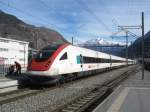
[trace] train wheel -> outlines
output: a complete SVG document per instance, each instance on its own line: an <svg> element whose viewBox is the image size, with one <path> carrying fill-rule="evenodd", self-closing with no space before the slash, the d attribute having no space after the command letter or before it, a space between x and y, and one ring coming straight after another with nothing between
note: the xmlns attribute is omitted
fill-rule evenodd
<svg viewBox="0 0 150 112"><path fill-rule="evenodd" d="M55 83L57 85L55 86L60 86L60 82L58 78Z"/></svg>
<svg viewBox="0 0 150 112"><path fill-rule="evenodd" d="M78 77L77 73L74 73L75 81Z"/></svg>
<svg viewBox="0 0 150 112"><path fill-rule="evenodd" d="M65 77L63 76L62 75L59 79L59 83L62 84L66 83L65 82Z"/></svg>

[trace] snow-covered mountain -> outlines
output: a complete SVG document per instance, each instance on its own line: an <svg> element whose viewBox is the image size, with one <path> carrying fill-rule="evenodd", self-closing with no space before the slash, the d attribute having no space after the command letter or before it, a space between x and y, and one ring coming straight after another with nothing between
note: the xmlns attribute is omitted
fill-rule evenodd
<svg viewBox="0 0 150 112"><path fill-rule="evenodd" d="M111 43L110 42L100 38L96 38L98 39L92 39L85 42L84 44L93 45L110 45Z"/></svg>
<svg viewBox="0 0 150 112"><path fill-rule="evenodd" d="M76 40L74 40L74 45L78 46L83 47L94 50L107 53L119 56L122 56L123 58L124 54L124 50L126 43L119 42L115 42L103 39L104 38L97 38L95 39L91 39L85 42L81 42ZM98 48L96 47L99 46Z"/></svg>
<svg viewBox="0 0 150 112"><path fill-rule="evenodd" d="M88 46L93 45L107 45L105 46L109 45L113 46L114 45L125 45L127 43L119 42L115 42L111 41L113 42L103 39L104 38L99 38L95 39L92 39L87 41L81 44L86 45L90 45Z"/></svg>

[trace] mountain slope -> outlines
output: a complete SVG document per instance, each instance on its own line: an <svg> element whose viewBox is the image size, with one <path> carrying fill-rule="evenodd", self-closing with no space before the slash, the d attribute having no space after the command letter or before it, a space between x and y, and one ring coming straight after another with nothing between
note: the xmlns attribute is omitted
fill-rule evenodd
<svg viewBox="0 0 150 112"><path fill-rule="evenodd" d="M78 44L78 46L84 47L90 49L98 51L103 52L110 54L111 54L123 57L125 56L124 49L124 43L115 42L111 42L106 40L102 38L98 38L96 39L92 39L87 41L83 43Z"/></svg>
<svg viewBox="0 0 150 112"><path fill-rule="evenodd" d="M141 48L142 50L141 45L141 38L140 38L136 39L136 40L129 48L129 56L134 58L141 57ZM146 33L144 37L144 51L146 59L148 56L150 59L150 31Z"/></svg>
<svg viewBox="0 0 150 112"><path fill-rule="evenodd" d="M119 42L113 42L106 40L102 38L95 38L97 39L92 39L87 41L82 44L87 45L91 45L89 46L94 45L110 46L121 45L125 45L125 43Z"/></svg>
<svg viewBox="0 0 150 112"><path fill-rule="evenodd" d="M29 25L20 20L14 16L9 14L3 13L5 12L0 11L0 36L4 38L8 38L15 39L19 40L26 41L30 42L30 47L38 49L44 48L43 47L54 42L59 43L64 43L68 42L63 38L63 36L56 31L54 31L54 30L42 27L36 27L32 25Z"/></svg>

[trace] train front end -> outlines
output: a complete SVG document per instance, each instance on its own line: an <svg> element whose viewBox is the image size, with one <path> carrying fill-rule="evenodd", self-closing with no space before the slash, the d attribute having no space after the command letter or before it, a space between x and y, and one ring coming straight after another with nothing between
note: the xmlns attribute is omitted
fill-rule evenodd
<svg viewBox="0 0 150 112"><path fill-rule="evenodd" d="M56 62L55 61L56 58L63 49L69 45L67 44L51 44L53 45L49 45L45 47L41 50L39 51L35 57L36 58L33 58L28 67L28 72L27 70L26 75L29 76L27 77L33 81L31 82L40 83L48 83L46 82L57 80L59 76L58 70L59 69L55 67L52 65Z"/></svg>

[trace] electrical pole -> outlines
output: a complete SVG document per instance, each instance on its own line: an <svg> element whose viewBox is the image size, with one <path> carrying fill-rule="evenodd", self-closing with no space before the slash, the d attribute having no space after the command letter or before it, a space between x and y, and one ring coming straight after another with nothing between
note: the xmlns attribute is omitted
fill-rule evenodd
<svg viewBox="0 0 150 112"><path fill-rule="evenodd" d="M134 59L133 53L133 49L132 40L130 46L131 44L131 51L130 49L131 54L130 55L131 59Z"/></svg>
<svg viewBox="0 0 150 112"><path fill-rule="evenodd" d="M137 26L117 26L125 33L126 45L125 55L126 59L126 65L128 68L128 35L129 31L125 29L129 28L133 28ZM117 34L116 32L115 34ZM124 27L125 27L125 28L124 29ZM120 32L119 31L119 33L120 33Z"/></svg>
<svg viewBox="0 0 150 112"><path fill-rule="evenodd" d="M144 12L142 12L142 34L141 41L142 43L141 42L142 46L142 81L144 78Z"/></svg>
<svg viewBox="0 0 150 112"><path fill-rule="evenodd" d="M72 36L72 45L74 44L73 41L74 43L74 38Z"/></svg>
<svg viewBox="0 0 150 112"><path fill-rule="evenodd" d="M128 67L128 31L124 32L126 33L126 63Z"/></svg>
<svg viewBox="0 0 150 112"><path fill-rule="evenodd" d="M37 31L36 34L36 47L38 51L39 46L38 48L38 42L39 44L38 40L39 42L39 36Z"/></svg>
<svg viewBox="0 0 150 112"><path fill-rule="evenodd" d="M128 29L141 29L142 33L142 36L140 38L141 38L141 44L142 48L141 52L142 58L142 81L144 78L144 12L142 12L141 15L142 22L141 20L142 24L142 27L141 25L127 26L119 26L117 27L121 28L122 31L128 32L131 36L135 37L139 37L138 38L140 37L138 36L135 34L129 31ZM117 34L121 32L117 32L112 35L112 36ZM128 42L127 37L128 36L126 32L126 42L127 40ZM127 55L127 50L126 52L126 57Z"/></svg>

